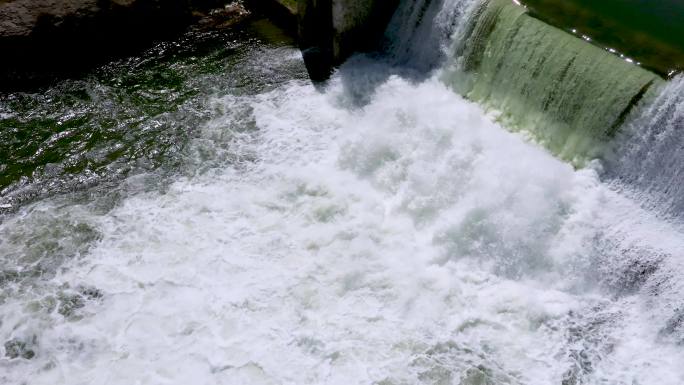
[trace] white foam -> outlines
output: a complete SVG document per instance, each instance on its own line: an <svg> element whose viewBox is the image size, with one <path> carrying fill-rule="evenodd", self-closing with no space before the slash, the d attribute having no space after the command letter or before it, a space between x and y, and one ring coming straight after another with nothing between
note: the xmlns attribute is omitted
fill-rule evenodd
<svg viewBox="0 0 684 385"><path fill-rule="evenodd" d="M255 97L227 97L213 101L217 116L204 127L187 163L191 176L179 177L163 192L137 192L102 216L93 211L88 219L102 237L86 254L57 275L53 282L95 286L105 294L101 300L89 302L76 319L27 313L18 300L5 303L2 311L22 312L27 326L23 333L38 336L37 355L32 361L1 363L8 381L28 380L32 384L330 384L475 383L486 376L493 384L557 384L572 365L574 345L596 340L597 351L612 342L615 350L597 358L590 383L681 384L681 349L657 341L648 318L641 315L645 300L637 295L618 302L603 294L591 279L596 262L592 242L616 216L643 218L636 207L604 187L591 169L577 171L488 120L480 108L461 99L435 79L415 85L394 76L378 88L365 108L347 109L341 80L336 77L325 94L297 81ZM611 315L627 307L617 320L586 331L586 339L575 343L568 334L578 313L591 320L597 307ZM2 323L2 337L16 334L9 320ZM251 121L259 129L239 131ZM77 211L69 206L51 210Z"/></svg>

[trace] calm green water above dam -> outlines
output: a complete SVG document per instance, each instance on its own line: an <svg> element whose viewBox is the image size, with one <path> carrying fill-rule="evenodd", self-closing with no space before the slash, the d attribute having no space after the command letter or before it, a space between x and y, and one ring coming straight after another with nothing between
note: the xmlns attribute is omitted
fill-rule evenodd
<svg viewBox="0 0 684 385"><path fill-rule="evenodd" d="M665 75L671 71L684 69L684 1L678 0L522 0L534 16L569 31L575 30L577 34L590 37L598 44L618 51L641 62L644 66Z"/></svg>

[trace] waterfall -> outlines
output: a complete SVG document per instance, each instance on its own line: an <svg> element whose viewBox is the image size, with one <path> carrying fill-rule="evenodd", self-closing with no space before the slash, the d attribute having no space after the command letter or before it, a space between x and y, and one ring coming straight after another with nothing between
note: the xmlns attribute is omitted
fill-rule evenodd
<svg viewBox="0 0 684 385"><path fill-rule="evenodd" d="M650 208L654 208L662 212L668 217L674 218L680 221L684 220L684 75L680 75L663 86L655 100L639 109L623 128L620 136L615 141L613 152L607 161L607 172L608 176L635 190L638 199Z"/></svg>
<svg viewBox="0 0 684 385"><path fill-rule="evenodd" d="M667 82L656 75L571 33L558 29L530 16L525 8L509 0L402 1L387 31L388 52L395 63L423 70L441 69L441 79L463 96L482 105L510 130L521 131L562 159L580 167L597 158L605 161L606 177L619 183L618 189L626 189L638 194L637 200L649 208L656 208L670 218L681 218L684 214L684 151L684 75Z"/></svg>
<svg viewBox="0 0 684 385"><path fill-rule="evenodd" d="M560 158L580 168L593 159L603 160L603 177L615 190L625 193L641 206L669 220L682 221L684 216L684 74L667 82L655 74L578 37L531 17L525 8L509 0L486 0L482 1L424 2L403 2L389 30L395 42L390 53L398 62L419 68L433 68L440 64L440 79L463 96L480 104L509 130L522 132ZM684 314L681 300L684 286L678 283L684 268L678 258L684 249L679 233L647 215L619 214L608 219L601 225L607 229L596 236L590 255L598 271L595 279L618 297L639 293L648 299L652 323L658 327L660 337L684 341ZM566 373L566 379L580 380L587 370L580 365L577 370Z"/></svg>
<svg viewBox="0 0 684 385"><path fill-rule="evenodd" d="M443 64L444 59L449 55L450 42L453 36L460 36L469 23L472 13L478 6L478 0L402 0L388 26L385 36L386 45L385 50L394 64L408 67L425 72L432 70Z"/></svg>
<svg viewBox="0 0 684 385"><path fill-rule="evenodd" d="M469 98L498 113L498 119L511 129L525 131L557 156L579 166L600 155L605 142L611 138L629 113L650 88L662 82L658 76L626 61L569 33L548 25L528 15L526 9L508 0L491 0L482 4L466 41L459 43L465 45L457 54L461 64L445 75L445 80Z"/></svg>

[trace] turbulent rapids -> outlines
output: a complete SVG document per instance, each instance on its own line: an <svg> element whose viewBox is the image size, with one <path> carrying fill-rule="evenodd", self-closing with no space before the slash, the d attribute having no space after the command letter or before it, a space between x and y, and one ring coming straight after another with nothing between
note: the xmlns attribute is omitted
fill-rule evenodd
<svg viewBox="0 0 684 385"><path fill-rule="evenodd" d="M665 80L575 36L541 23L507 0L403 1L386 31L383 52L352 57L322 87L309 84L300 52L281 36L261 33L264 24L241 35L194 36L105 69L105 74L61 84L42 95L9 95L0 100L0 120L21 128L35 123L30 111L39 111L63 130L42 140L33 159L48 153L50 162L42 167L19 160L3 168L8 174L28 163L36 178L9 177L0 197L0 345L0 384L239 384L682 385L684 373L684 77ZM128 84L159 77L164 81L142 90ZM94 143L81 127L96 133L102 142ZM134 125L137 137L121 130ZM182 46L206 40L193 50Z"/></svg>
<svg viewBox="0 0 684 385"><path fill-rule="evenodd" d="M500 110L502 121L508 126L524 128L533 133L535 137L558 156L578 163L578 157L593 158L601 154L597 146L614 132L651 86L659 85L658 77L614 55L565 32L550 26L527 15L523 8L505 0L491 0L483 8L470 34L462 38L466 43L462 66L466 72L477 72L465 92L470 99Z"/></svg>

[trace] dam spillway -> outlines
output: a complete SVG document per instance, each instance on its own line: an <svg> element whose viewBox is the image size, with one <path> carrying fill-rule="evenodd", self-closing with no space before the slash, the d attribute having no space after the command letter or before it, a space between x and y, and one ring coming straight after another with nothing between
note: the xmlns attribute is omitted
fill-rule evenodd
<svg viewBox="0 0 684 385"><path fill-rule="evenodd" d="M392 63L419 69L437 71L443 82L465 97L480 104L510 131L519 132L575 166L582 167L593 160L600 159L607 179L618 179L636 194L647 191L640 199L679 223L684 217L684 205L680 187L682 179L681 142L683 138L682 86L684 75L666 80L616 51L592 44L589 37L576 35L545 23L529 15L525 7L508 0L473 1L453 0L441 2L402 2L389 27L387 52Z"/></svg>

